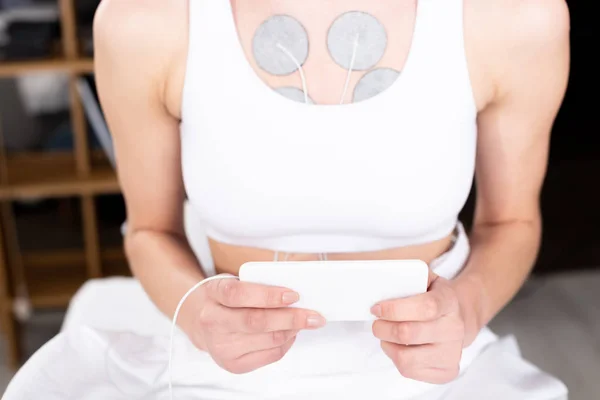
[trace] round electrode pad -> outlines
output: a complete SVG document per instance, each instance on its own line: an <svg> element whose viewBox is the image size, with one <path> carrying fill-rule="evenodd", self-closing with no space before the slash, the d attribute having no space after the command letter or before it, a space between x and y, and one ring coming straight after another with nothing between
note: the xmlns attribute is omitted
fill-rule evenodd
<svg viewBox="0 0 600 400"><path fill-rule="evenodd" d="M287 98L302 103L306 103L305 96L303 90L293 87L280 87L280 88L273 89L278 93ZM310 97L308 97L308 104L315 104Z"/></svg>
<svg viewBox="0 0 600 400"><path fill-rule="evenodd" d="M282 15L277 15L270 18L261 24L254 35L253 42L253 54L259 67L271 74L281 76L290 74L298 70L298 67L303 65L307 60L309 48L308 35L305 29L300 22L290 16Z"/></svg>
<svg viewBox="0 0 600 400"><path fill-rule="evenodd" d="M369 99L383 92L392 86L399 76L401 72L387 68L380 68L369 72L362 77L355 87L353 100L355 103Z"/></svg>
<svg viewBox="0 0 600 400"><path fill-rule="evenodd" d="M382 58L385 52L387 45L387 34L384 27L377 18L365 12L353 11L348 12L337 18L329 30L328 37L328 46L330 54L337 64L347 70L352 68L352 70L367 70L375 66Z"/></svg>

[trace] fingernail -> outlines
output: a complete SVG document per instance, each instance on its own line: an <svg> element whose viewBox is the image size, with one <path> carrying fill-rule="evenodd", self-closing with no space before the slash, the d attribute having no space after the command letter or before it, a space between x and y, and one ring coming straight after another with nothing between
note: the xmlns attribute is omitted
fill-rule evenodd
<svg viewBox="0 0 600 400"><path fill-rule="evenodd" d="M324 318L319 316L309 316L307 319L307 323L308 327L312 328L316 328L324 326L326 322Z"/></svg>
<svg viewBox="0 0 600 400"><path fill-rule="evenodd" d="M380 317L381 315L381 307L380 305L376 305L371 308L371 313L377 317Z"/></svg>
<svg viewBox="0 0 600 400"><path fill-rule="evenodd" d="M291 304L295 303L299 301L299 294L294 292L287 292L283 294L282 299L283 303L287 304Z"/></svg>

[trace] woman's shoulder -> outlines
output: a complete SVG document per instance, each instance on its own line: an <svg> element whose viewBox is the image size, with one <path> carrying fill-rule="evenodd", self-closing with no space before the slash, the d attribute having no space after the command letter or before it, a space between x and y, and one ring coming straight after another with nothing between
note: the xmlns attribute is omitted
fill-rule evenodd
<svg viewBox="0 0 600 400"><path fill-rule="evenodd" d="M187 53L188 31L188 0L103 0L96 14L94 25L95 57L97 69L107 70L145 77L148 84L159 84L162 90L167 90L166 86L173 85L170 81L178 81L185 63Z"/></svg>
<svg viewBox="0 0 600 400"><path fill-rule="evenodd" d="M113 49L121 49L134 50L136 53L152 49L149 55L156 54L160 50L173 50L180 45L179 40L187 34L187 10L188 0L146 0L142 1L132 0L103 0L100 5L94 21L94 29L96 40L108 41Z"/></svg>
<svg viewBox="0 0 600 400"><path fill-rule="evenodd" d="M470 12L472 17L477 17L469 21L480 29L480 33L491 35L488 39L496 39L495 42L499 45L545 45L553 43L558 38L567 34L570 26L569 19L569 11L565 0L467 0L467 12Z"/></svg>
<svg viewBox="0 0 600 400"><path fill-rule="evenodd" d="M526 69L535 68L547 62L561 62L555 58L560 54L565 54L564 49L568 44L570 28L570 20L568 6L564 0L465 0L465 29L467 45L471 51L471 60L488 82L493 82L491 92L499 93L507 80L511 80L510 74L526 73Z"/></svg>

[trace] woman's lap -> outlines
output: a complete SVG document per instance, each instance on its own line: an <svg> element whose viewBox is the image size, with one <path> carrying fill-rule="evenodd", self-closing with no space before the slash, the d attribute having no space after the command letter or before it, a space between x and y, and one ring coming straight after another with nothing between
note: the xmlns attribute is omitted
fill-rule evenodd
<svg viewBox="0 0 600 400"><path fill-rule="evenodd" d="M496 340L487 345L455 382L442 386L424 385L404 378L373 351L373 343L365 343L363 349L347 354L337 353L358 342L364 342L364 337L357 341L351 337L354 328L340 326L329 331L330 336L305 337L296 350L279 363L247 375L232 375L216 366L209 356L197 350L180 334L176 341L174 378L176 399L180 400L309 399L324 400L334 398L376 398L380 400L471 400L488 399L559 400L566 399L566 390L561 383L523 360L510 339ZM68 328L36 353L14 379L5 395L6 400L32 400L42 398L49 400L128 400L132 399L155 400L168 399L166 388L167 336L144 336L122 332L101 331L88 327ZM323 348L343 330L349 335L323 355ZM314 343L313 351L306 351Z"/></svg>
<svg viewBox="0 0 600 400"><path fill-rule="evenodd" d="M381 400L468 400L474 399L564 400L567 392L563 384L523 360L511 340L499 340L489 329L484 329L473 345L464 351L461 377L451 384L443 386L428 385L403 378L383 353L368 324L346 324L336 323L318 331L303 332L285 358L278 363L246 375L233 375L219 368L207 354L199 351L180 333L174 344L174 379L176 400L312 399L353 398L374 398ZM117 400L126 399L155 400L166 399L169 321L154 306L137 281L130 279L109 279L90 282L76 295L67 315L62 333L32 357L11 383L4 400L30 400L42 398L46 400ZM470 251L463 229L454 249L439 259L434 268L437 272L450 278L459 271Z"/></svg>

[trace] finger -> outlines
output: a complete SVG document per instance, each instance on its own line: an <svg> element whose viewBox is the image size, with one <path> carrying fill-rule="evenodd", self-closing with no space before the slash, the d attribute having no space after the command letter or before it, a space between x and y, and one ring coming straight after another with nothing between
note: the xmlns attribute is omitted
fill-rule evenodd
<svg viewBox="0 0 600 400"><path fill-rule="evenodd" d="M246 354L234 360L223 362L221 366L230 372L236 374L243 374L251 372L267 365L275 363L283 358L293 345L295 341L295 336L293 338L280 347Z"/></svg>
<svg viewBox="0 0 600 400"><path fill-rule="evenodd" d="M211 298L217 302L228 307L235 308L277 308L286 307L299 301L299 295L293 291L285 288L267 286L244 282L232 279L219 279L210 283L208 288L208 293Z"/></svg>
<svg viewBox="0 0 600 400"><path fill-rule="evenodd" d="M284 345L298 334L298 330L291 330L287 331L280 331L258 334L241 334L233 335L233 341L230 336L227 340L222 343L213 344L210 350L212 354L218 354L219 358L226 360L235 360L246 354L267 350L275 349Z"/></svg>
<svg viewBox="0 0 600 400"><path fill-rule="evenodd" d="M407 346L386 342L382 342L381 346L384 352L394 363L403 376L411 375L412 371L426 369L454 369L460 362L462 351L462 343L454 342L438 344L432 344L413 346Z"/></svg>
<svg viewBox="0 0 600 400"><path fill-rule="evenodd" d="M307 310L296 308L262 309L244 308L230 308L216 305L216 307L207 308L202 317L207 327L225 332L246 333L251 334L272 332L279 331L313 329L319 328L325 325L325 319L317 313Z"/></svg>
<svg viewBox="0 0 600 400"><path fill-rule="evenodd" d="M460 341L464 340L464 325L460 319L452 316L445 316L437 320L426 322L393 322L382 320L375 321L373 324L373 334L379 339L387 342L405 345L417 345Z"/></svg>
<svg viewBox="0 0 600 400"><path fill-rule="evenodd" d="M420 295L405 298L381 302L374 306L371 311L377 317L384 320L401 322L410 321L432 321L457 310L459 306L456 298L449 287L441 285L437 288Z"/></svg>

